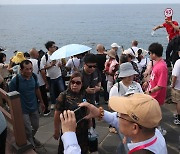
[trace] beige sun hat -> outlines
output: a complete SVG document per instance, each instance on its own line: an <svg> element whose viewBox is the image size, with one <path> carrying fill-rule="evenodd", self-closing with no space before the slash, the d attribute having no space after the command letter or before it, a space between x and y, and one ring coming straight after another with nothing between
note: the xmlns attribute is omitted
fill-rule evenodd
<svg viewBox="0 0 180 154"><path fill-rule="evenodd" d="M116 58L116 51L112 49L107 52L106 53L109 57Z"/></svg>
<svg viewBox="0 0 180 154"><path fill-rule="evenodd" d="M16 63L16 64L20 63L24 60L26 60L25 56L24 58L24 53L22 52L17 52L15 56L12 58L12 62Z"/></svg>
<svg viewBox="0 0 180 154"><path fill-rule="evenodd" d="M135 54L132 49L129 48L125 50L124 49L123 54L129 55L128 54L134 57L135 57Z"/></svg>
<svg viewBox="0 0 180 154"><path fill-rule="evenodd" d="M154 128L158 126L162 118L162 115L160 107L158 102L154 98L149 95L141 93L136 93L129 96L124 96L120 97L114 96L110 98L109 103L110 107L115 111L121 114L125 114L129 116L134 122L146 128Z"/></svg>

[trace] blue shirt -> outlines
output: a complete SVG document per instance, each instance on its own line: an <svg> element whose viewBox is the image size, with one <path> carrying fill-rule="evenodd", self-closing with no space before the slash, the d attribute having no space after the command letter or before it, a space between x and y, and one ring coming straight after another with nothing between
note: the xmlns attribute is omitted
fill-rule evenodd
<svg viewBox="0 0 180 154"><path fill-rule="evenodd" d="M20 93L20 97L22 109L23 114L28 114L34 112L38 109L37 97L36 96L35 89L39 87L39 85L37 81L35 80L33 76L29 77L31 78L27 80L28 79L23 78L21 74L18 74L19 78L18 92ZM17 88L16 75L11 81L9 85L9 90L12 91L17 91Z"/></svg>

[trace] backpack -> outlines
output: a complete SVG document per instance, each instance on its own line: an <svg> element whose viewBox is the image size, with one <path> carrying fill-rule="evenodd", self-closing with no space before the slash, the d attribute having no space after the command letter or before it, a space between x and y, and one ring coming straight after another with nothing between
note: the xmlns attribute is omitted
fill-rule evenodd
<svg viewBox="0 0 180 154"><path fill-rule="evenodd" d="M18 74L15 76L16 80L16 91L19 91L19 74ZM32 74L33 79L34 77L35 82L37 82L38 78L37 80L37 76L33 73Z"/></svg>

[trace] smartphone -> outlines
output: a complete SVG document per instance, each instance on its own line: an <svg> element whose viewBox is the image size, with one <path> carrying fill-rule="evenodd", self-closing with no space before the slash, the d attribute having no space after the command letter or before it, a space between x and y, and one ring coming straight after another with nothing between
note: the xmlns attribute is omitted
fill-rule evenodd
<svg viewBox="0 0 180 154"><path fill-rule="evenodd" d="M85 107L78 107L78 108L74 110L75 115L76 119L76 123L79 123L82 119L83 121L83 119L87 114L87 108Z"/></svg>

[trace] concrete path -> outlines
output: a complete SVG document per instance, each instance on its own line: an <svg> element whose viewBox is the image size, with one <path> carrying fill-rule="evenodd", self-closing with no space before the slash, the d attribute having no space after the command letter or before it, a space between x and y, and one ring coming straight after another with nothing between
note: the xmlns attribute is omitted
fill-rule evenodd
<svg viewBox="0 0 180 154"><path fill-rule="evenodd" d="M178 151L178 147L179 143L178 138L180 135L180 126L174 125L173 122L173 112L175 112L175 104L166 104L162 107L163 115L162 126L167 130L167 134L165 137L167 143L168 151L169 154L180 154L180 151ZM41 117L40 120L40 127L36 135L36 138L42 142L43 146L43 148L39 148L36 152L40 154L55 154L57 153L58 145L58 141L56 141L53 137L53 132L54 128L53 123L53 112L47 117ZM121 138L117 134L109 133L109 129L107 124L103 121L97 121L97 131L99 134L99 153L104 154L115 154L117 153L116 149L120 142L121 142ZM102 106L107 109L107 105L100 105ZM127 152L122 152L125 153Z"/></svg>

